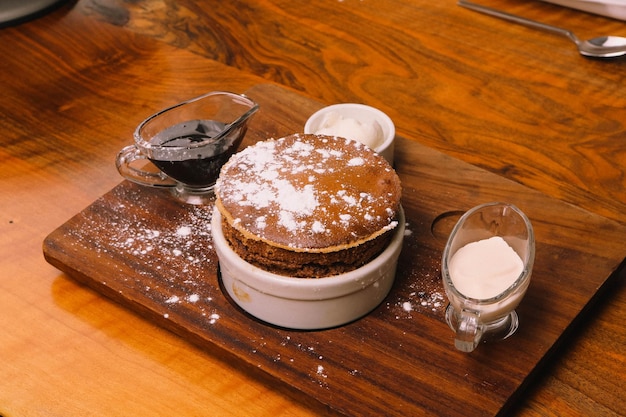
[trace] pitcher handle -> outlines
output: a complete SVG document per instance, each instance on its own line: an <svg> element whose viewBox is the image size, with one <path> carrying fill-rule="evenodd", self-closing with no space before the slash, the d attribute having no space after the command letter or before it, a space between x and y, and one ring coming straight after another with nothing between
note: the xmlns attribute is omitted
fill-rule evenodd
<svg viewBox="0 0 626 417"><path fill-rule="evenodd" d="M130 145L123 148L118 154L116 158L116 166L120 174L126 179L139 184L144 185L160 187L173 187L177 185L175 181L159 170L156 172L151 172L136 168L132 165L134 162L142 160L149 161L147 157L141 153L139 149L134 145Z"/></svg>
<svg viewBox="0 0 626 417"><path fill-rule="evenodd" d="M456 328L455 347L459 350L465 352L471 352L478 346L483 334L483 326L480 321L479 313L473 310L463 309L459 315Z"/></svg>

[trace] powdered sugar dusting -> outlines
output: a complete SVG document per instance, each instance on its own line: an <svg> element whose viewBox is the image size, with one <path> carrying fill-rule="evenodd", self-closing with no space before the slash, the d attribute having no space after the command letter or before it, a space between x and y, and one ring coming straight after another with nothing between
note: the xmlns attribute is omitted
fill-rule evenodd
<svg viewBox="0 0 626 417"><path fill-rule="evenodd" d="M124 194L122 199L133 199L133 205L102 200L95 203L96 207L80 215L80 228L68 230L78 255L88 249L100 258L99 265L108 272L111 281L122 282L124 287L115 287L119 292L140 293L148 297L162 310L157 312L162 320L179 323L181 319L198 323L206 329L204 336L219 341L226 333L216 330L213 326L227 325L228 321L240 321L255 328L252 319L234 312L224 299L216 280L217 264L212 247L210 228L212 207L183 206L177 209L161 209L170 206L129 189L114 192ZM403 337L388 339L388 325L383 335L375 324L377 320L367 322L367 332L350 331L359 322L326 332L299 332L273 328L265 331L240 333L237 348L248 354L248 359L259 367L275 366L274 370L297 369L306 382L321 390L328 391L344 389L346 379L372 381L380 372L363 358L371 358L371 350L382 352L392 348L398 356L421 348L410 339L410 330L421 325L424 315L436 317L445 328L443 313L446 305L437 266L439 253L423 246L424 228L411 229L407 223L405 230L405 253L392 291L384 303L371 314L380 315L391 326L407 329ZM348 354L338 355L338 347L346 347Z"/></svg>
<svg viewBox="0 0 626 417"><path fill-rule="evenodd" d="M220 316L212 316L215 312L213 301L215 294L214 284L208 280L217 274L211 271L217 269L217 259L212 249L211 222L212 206L181 205L177 211L162 211L169 206L156 199L173 198L166 194L137 193L125 187L119 187L113 190L113 199L103 198L96 201L90 209L81 213L81 227L71 231L73 244L78 253L86 251L101 259L100 264L117 276L101 283L105 285L119 285L118 293L140 293L152 300L164 310L160 314L165 318L171 318L174 311L183 314L191 310L206 318L205 323L214 325Z"/></svg>
<svg viewBox="0 0 626 417"><path fill-rule="evenodd" d="M386 305L397 320L415 319L424 314L436 317L443 321L444 314L448 301L441 282L439 253L435 254L429 251L423 251L416 240L417 237L407 222L405 226L404 241L404 253L410 253L411 267L405 272L406 276L402 277L403 281L402 285L403 291L396 293L396 297L388 300Z"/></svg>
<svg viewBox="0 0 626 417"><path fill-rule="evenodd" d="M393 170L385 160L357 141L331 137L310 137L313 135L292 135L282 139L262 141L239 152L225 165L216 186L216 192L224 205L236 220L236 227L285 245L295 247L323 247L336 244L338 236L351 236L355 240L369 236L374 232L395 228L394 219L398 202L398 193L388 193L388 187L384 181L371 181L371 170L376 169L393 174ZM368 160L364 153L373 155Z"/></svg>

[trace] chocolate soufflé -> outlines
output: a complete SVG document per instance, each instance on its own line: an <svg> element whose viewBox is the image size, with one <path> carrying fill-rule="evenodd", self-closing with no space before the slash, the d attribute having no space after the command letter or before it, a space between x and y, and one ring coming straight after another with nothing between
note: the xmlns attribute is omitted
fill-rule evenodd
<svg viewBox="0 0 626 417"><path fill-rule="evenodd" d="M295 134L278 139L271 139L257 143L234 155L223 167L215 187L216 205L223 218L222 227L225 238L236 253L247 262L270 272L296 278L318 278L341 274L359 268L383 251L391 239L393 229L397 226L401 195L401 183L395 171L384 158L357 141L338 137L309 134Z"/></svg>

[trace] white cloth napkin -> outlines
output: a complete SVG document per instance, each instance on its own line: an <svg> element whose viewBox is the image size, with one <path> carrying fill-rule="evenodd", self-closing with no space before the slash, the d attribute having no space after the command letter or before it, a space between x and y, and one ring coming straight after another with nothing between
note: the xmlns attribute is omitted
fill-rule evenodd
<svg viewBox="0 0 626 417"><path fill-rule="evenodd" d="M542 0L544 1L559 5L576 9L621 20L626 20L626 0Z"/></svg>

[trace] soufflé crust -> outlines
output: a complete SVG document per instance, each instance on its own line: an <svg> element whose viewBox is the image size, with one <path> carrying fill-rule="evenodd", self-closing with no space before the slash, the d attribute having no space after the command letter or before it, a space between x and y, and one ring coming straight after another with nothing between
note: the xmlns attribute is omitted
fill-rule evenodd
<svg viewBox="0 0 626 417"><path fill-rule="evenodd" d="M401 194L401 185L397 174L385 159L360 142L337 137L308 134L295 134L281 138L259 142L234 155L222 169L215 187L216 205L223 218L223 233L234 251L246 261L268 271L286 276L310 278L332 276L353 270L363 265L379 254L387 245L396 226Z"/></svg>

